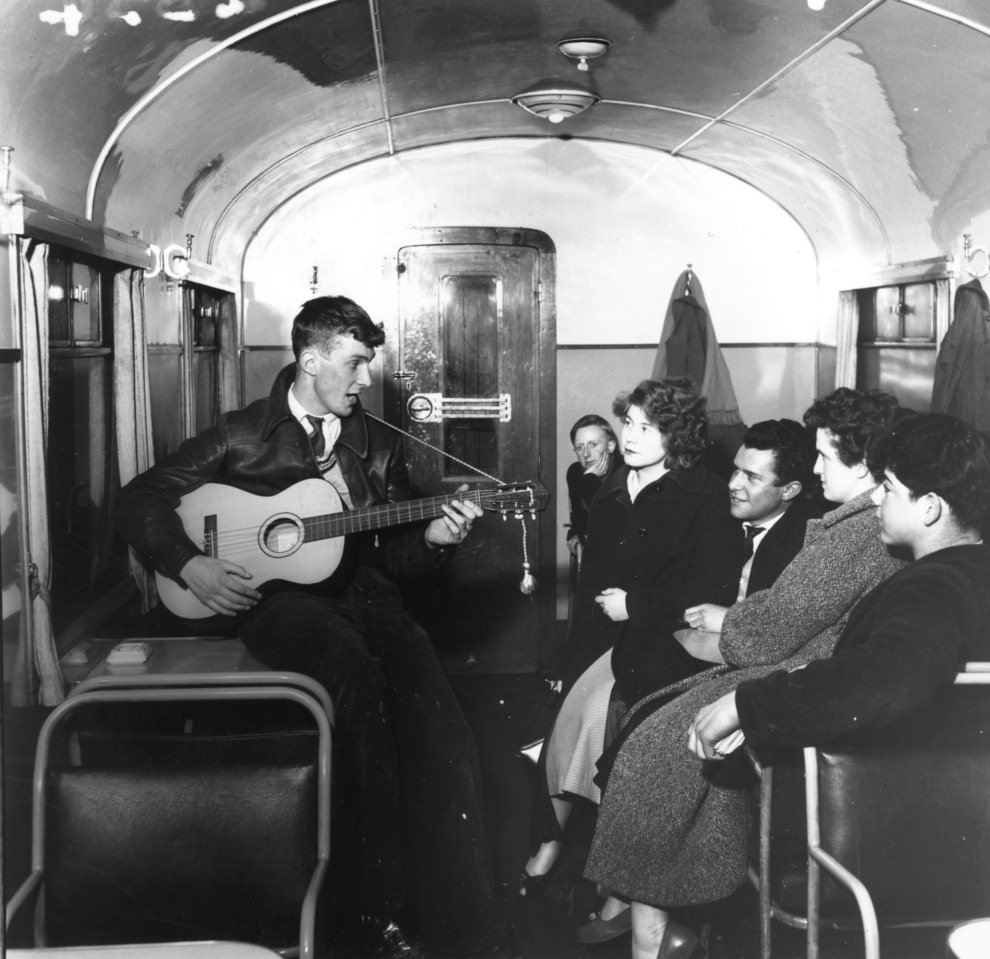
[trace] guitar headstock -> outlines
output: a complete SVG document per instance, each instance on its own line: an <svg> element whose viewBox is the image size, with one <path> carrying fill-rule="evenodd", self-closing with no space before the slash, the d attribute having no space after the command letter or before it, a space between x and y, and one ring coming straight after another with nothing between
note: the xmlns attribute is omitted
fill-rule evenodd
<svg viewBox="0 0 990 959"><path fill-rule="evenodd" d="M541 483L528 481L510 484L504 484L494 488L480 490L480 505L485 509L501 513L503 516L528 512L533 513L545 509L549 501L549 492Z"/></svg>

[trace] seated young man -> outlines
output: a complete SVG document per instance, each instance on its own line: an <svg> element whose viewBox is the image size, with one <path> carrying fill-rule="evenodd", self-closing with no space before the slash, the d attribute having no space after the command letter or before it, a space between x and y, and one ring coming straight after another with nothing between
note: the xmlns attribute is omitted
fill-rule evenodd
<svg viewBox="0 0 990 959"><path fill-rule="evenodd" d="M813 496L815 481L813 469L816 452L807 428L790 419L760 421L749 428L735 457L729 485L731 515L742 522L746 541L745 561L741 570L737 602L756 592L769 588L802 547L808 520L820 518L826 504ZM685 609L684 620L690 628L677 630L673 635L691 657L708 662L725 663L719 645L723 623L729 607L705 603Z"/></svg>

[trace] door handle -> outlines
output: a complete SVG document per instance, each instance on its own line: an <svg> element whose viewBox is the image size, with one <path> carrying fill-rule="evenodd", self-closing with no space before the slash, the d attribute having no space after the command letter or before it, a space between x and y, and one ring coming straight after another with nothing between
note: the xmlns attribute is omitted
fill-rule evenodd
<svg viewBox="0 0 990 959"><path fill-rule="evenodd" d="M468 418L485 418L496 419L503 423L512 421L511 394L506 393L500 394L496 397L473 398L457 397L459 398L445 397L439 393L416 393L407 400L407 411L411 420L422 423L436 423L447 419Z"/></svg>

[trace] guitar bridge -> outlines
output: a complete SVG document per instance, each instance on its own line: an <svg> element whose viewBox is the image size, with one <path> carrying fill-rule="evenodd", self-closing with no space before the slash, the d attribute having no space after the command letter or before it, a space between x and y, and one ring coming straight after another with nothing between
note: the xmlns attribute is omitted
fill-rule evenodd
<svg viewBox="0 0 990 959"><path fill-rule="evenodd" d="M217 519L216 513L204 516L203 528L204 532L203 547L205 554L212 558L217 558L218 552Z"/></svg>

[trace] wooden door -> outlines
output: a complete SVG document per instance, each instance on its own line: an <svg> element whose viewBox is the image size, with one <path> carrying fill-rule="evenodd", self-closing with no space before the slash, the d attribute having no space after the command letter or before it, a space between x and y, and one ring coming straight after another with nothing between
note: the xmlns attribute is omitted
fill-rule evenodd
<svg viewBox="0 0 990 959"><path fill-rule="evenodd" d="M464 228L418 231L415 241L397 251L399 326L395 347L385 358L385 411L389 420L427 444L406 440L412 480L418 496L453 492L461 483L488 487L497 482L537 481L552 494L555 409L555 363L553 333L553 248L548 238L536 232ZM554 617L553 515L545 509L521 520L488 514L426 589L418 589L408 599L415 615L431 632L448 671L524 672L537 670L550 654ZM522 594L524 551L538 585L534 595Z"/></svg>

